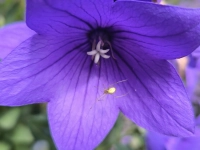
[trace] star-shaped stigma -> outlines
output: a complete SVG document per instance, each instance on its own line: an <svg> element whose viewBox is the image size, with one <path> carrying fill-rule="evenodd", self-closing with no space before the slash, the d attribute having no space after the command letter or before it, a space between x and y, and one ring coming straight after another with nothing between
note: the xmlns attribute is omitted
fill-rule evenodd
<svg viewBox="0 0 200 150"><path fill-rule="evenodd" d="M100 40L97 44L96 49L91 50L93 51L87 52L87 55L92 55L92 59L94 59L94 63L98 64L97 63L99 62L100 58L100 56L106 59L110 58L110 56L105 54L110 50L108 49L105 50L101 49L101 47L102 41Z"/></svg>

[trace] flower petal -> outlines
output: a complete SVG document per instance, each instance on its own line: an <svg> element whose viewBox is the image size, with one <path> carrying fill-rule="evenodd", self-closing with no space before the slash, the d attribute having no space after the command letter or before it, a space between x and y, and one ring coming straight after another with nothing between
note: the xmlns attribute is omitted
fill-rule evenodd
<svg viewBox="0 0 200 150"><path fill-rule="evenodd" d="M80 39L72 40L64 38L65 39L54 37L48 37L39 35L35 35L20 45L0 63L0 105L11 106L16 106L35 103L47 102L53 99L55 91L56 91L59 85L57 82L62 78L66 75L65 71L65 67L70 61L67 56L79 57L71 52L77 53L81 51L81 54L87 56L86 52L89 50L89 46L85 39ZM85 53L82 52L85 51Z"/></svg>
<svg viewBox="0 0 200 150"><path fill-rule="evenodd" d="M186 64L188 65L184 68L184 70L186 77L186 86L187 90L190 100L193 100L191 101L195 100L195 92L198 82L198 75L199 71L198 66L198 58L193 56L194 55L189 55L188 57L188 61L190 61Z"/></svg>
<svg viewBox="0 0 200 150"><path fill-rule="evenodd" d="M119 107L123 114L124 114L133 121L137 124L151 131L155 131L166 134L170 135L179 136L188 136L193 132L194 128L193 111L184 87L182 82L180 78L176 72L173 66L168 62L164 60L157 60L143 59L139 56L135 55L135 56L130 53L124 53L123 47L119 47L120 51L115 53L116 59L113 64L113 67L115 67L115 71L112 71L111 76L120 76L128 81L122 86L118 88L123 89L129 94L123 97L123 100L119 101Z"/></svg>
<svg viewBox="0 0 200 150"><path fill-rule="evenodd" d="M198 115L195 120L196 122L195 121L197 127L198 126L200 125L200 116Z"/></svg>
<svg viewBox="0 0 200 150"><path fill-rule="evenodd" d="M2 28L0 28L0 50L1 48L0 55L0 59L3 59L5 57L15 48L22 42L36 33L30 29L26 26L25 22L18 22L6 26Z"/></svg>
<svg viewBox="0 0 200 150"><path fill-rule="evenodd" d="M77 17L70 13L66 11L61 11L53 8L47 4L45 0L27 0L27 1L26 22L29 27L35 31L40 34L51 35L55 35L55 34L60 36L71 37L71 38L79 36L83 36L88 37L85 34L87 31L93 28L91 24L82 19L81 17L77 16Z"/></svg>
<svg viewBox="0 0 200 150"><path fill-rule="evenodd" d="M189 98L191 99L189 100L195 100L193 99L195 95L195 91L198 83L198 75L199 71L198 68L194 68L189 66L187 66L185 71L186 75L186 86Z"/></svg>
<svg viewBox="0 0 200 150"><path fill-rule="evenodd" d="M200 45L199 48L198 46L196 50L195 48L195 51L191 54L195 57L198 57L199 59L200 55Z"/></svg>
<svg viewBox="0 0 200 150"><path fill-rule="evenodd" d="M191 150L189 149L194 150L199 150L200 148L200 141L199 143L200 137L189 137L187 138L177 139L176 141L176 138L173 144L170 148L169 150Z"/></svg>
<svg viewBox="0 0 200 150"><path fill-rule="evenodd" d="M56 7L56 8L65 10L70 9L67 7L71 6L75 7L76 6L77 8L76 4L90 5L92 2L94 6L95 5L96 5L98 6L95 7L99 8L100 11L102 8L102 7L96 4L99 4L99 2L95 0L86 0L83 2L80 0L67 0L67 3L66 0L60 0L56 1L52 0L46 0L52 7ZM114 3L115 0L102 0L100 3L103 5L108 5ZM92 10L92 7L91 8Z"/></svg>
<svg viewBox="0 0 200 150"><path fill-rule="evenodd" d="M114 28L113 30L114 44L119 42L123 46L127 45L129 51L131 50L140 55L144 55L144 57L150 57L162 59L173 59L181 57L189 54L197 48L200 44L200 22L199 24L200 16L200 9L191 9L160 5L152 3L147 3L139 1L117 1L114 6L112 11L113 11L113 23Z"/></svg>
<svg viewBox="0 0 200 150"><path fill-rule="evenodd" d="M83 36L87 37L88 32L97 27L102 26L102 27L107 25L109 21L109 17L110 9L108 9L107 2L103 3L105 1L99 1L83 0L85 1L77 0L68 0L67 2L64 0L53 1L43 0L27 0L27 7L26 18L28 26L32 29L38 33L47 35L48 34L57 34L61 36L66 36L70 37L75 36ZM91 14L92 11L92 16Z"/></svg>
<svg viewBox="0 0 200 150"><path fill-rule="evenodd" d="M95 28L102 27L107 27L110 21L110 9L114 3L114 1L112 0L83 0L85 1L79 0L67 0L67 3L66 0L57 0L59 1L51 0L46 0L48 4L52 7L59 9L59 10L63 10L71 14L72 14L76 17L81 18L86 21L92 24ZM74 11L75 10L77 11Z"/></svg>
<svg viewBox="0 0 200 150"><path fill-rule="evenodd" d="M146 144L146 150L163 150L167 149L165 148L165 144L168 142L166 142L169 137L168 137L164 135L158 134L160 133L152 132L147 132L145 140L146 141L145 146Z"/></svg>
<svg viewBox="0 0 200 150"><path fill-rule="evenodd" d="M66 79L61 80L62 86L57 91L57 96L54 101L49 102L48 107L48 113L50 125L51 130L53 138L59 150L79 150L83 149L84 150L88 149L89 150L93 149L103 140L110 129L111 129L115 122L119 113L119 110L115 104L115 97L112 95L108 95L104 94L104 90L112 83L112 77L108 76L107 71L107 66L102 62L101 67L94 64L89 57L80 56L78 61L72 58L71 66L69 66L68 71L69 73ZM99 71L100 68L104 68L104 70Z"/></svg>

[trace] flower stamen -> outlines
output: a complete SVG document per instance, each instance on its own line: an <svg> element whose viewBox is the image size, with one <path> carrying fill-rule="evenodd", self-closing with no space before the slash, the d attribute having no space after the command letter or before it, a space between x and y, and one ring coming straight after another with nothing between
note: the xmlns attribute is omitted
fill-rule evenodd
<svg viewBox="0 0 200 150"><path fill-rule="evenodd" d="M100 59L100 57L102 57L106 59L110 58L110 56L105 54L110 51L109 50L109 49L104 50L102 49L101 48L103 43L101 39L97 44L96 49L95 46L96 40L93 41L92 51L87 52L87 55L91 55L92 57L92 61L94 58L94 63L97 63L95 64L99 63Z"/></svg>
<svg viewBox="0 0 200 150"><path fill-rule="evenodd" d="M105 43L107 43L109 45L111 52L113 58L116 59L114 55L111 43L109 41L105 41Z"/></svg>

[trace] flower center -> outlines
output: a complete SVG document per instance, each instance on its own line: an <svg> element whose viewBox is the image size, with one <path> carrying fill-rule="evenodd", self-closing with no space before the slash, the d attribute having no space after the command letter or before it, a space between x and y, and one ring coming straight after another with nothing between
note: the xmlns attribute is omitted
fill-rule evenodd
<svg viewBox="0 0 200 150"><path fill-rule="evenodd" d="M92 56L92 60L94 60L94 63L97 63L95 64L99 63L100 59L100 57L107 59L111 57L110 56L105 54L110 51L108 50L110 49L103 50L102 48L104 44L102 40L99 40L99 41L96 46L96 40L93 41L92 51L88 52L87 53L87 54Z"/></svg>
<svg viewBox="0 0 200 150"><path fill-rule="evenodd" d="M107 35L105 29L98 29L90 33L89 34L89 38L91 39L92 43L92 50L88 52L87 51L87 55L93 56L92 57L92 61L93 60L95 64L99 64L100 63L100 59L102 58L106 59L110 58L110 54L109 56L108 52L111 52L113 58L114 58L113 56L112 47L110 41L109 42L110 38Z"/></svg>

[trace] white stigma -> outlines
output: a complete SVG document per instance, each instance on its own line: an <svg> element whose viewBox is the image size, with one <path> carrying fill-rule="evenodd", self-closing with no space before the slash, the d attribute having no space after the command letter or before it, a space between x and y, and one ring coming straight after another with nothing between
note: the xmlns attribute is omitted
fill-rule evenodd
<svg viewBox="0 0 200 150"><path fill-rule="evenodd" d="M87 55L91 55L94 60L94 64L95 62L97 64L99 61L101 56L102 57L106 59L110 58L110 56L105 54L110 51L109 50L109 49L104 50L102 49L101 48L102 41L100 40L97 44L96 49L93 50L89 52L87 52Z"/></svg>

